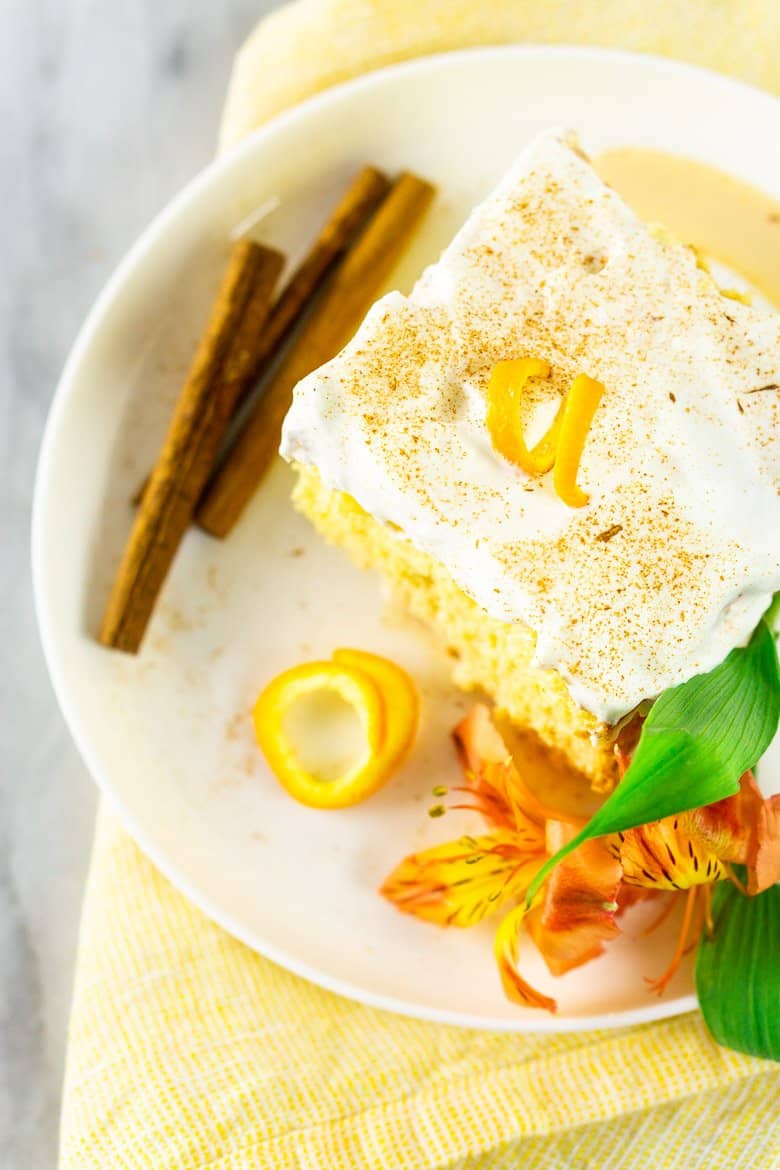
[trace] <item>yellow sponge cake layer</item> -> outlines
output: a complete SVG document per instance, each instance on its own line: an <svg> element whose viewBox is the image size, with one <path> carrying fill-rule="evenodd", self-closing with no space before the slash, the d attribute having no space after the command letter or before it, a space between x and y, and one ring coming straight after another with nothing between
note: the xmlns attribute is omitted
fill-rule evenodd
<svg viewBox="0 0 780 1170"><path fill-rule="evenodd" d="M597 719L575 703L558 673L532 666L535 638L533 632L521 622L505 623L493 617L462 592L444 566L397 533L370 517L350 496L326 487L313 467L297 467L299 478L292 497L295 505L330 543L341 547L359 567L377 569L389 583L399 601L415 617L433 627L454 657L454 681L464 689L482 688L518 727L535 732L545 745L564 754L569 763L585 775L596 790L611 790L617 778L614 754Z"/></svg>

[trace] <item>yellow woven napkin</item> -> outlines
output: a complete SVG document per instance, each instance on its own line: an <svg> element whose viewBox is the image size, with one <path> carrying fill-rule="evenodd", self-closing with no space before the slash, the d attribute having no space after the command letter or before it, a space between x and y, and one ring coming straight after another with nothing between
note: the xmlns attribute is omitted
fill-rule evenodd
<svg viewBox="0 0 780 1170"><path fill-rule="evenodd" d="M776 1066L716 1048L696 1014L636 1029L549 1037L496 1035L425 1024L352 1004L281 970L224 934L168 885L105 811L101 811L86 898L71 1024L62 1119L62 1170L250 1170L267 1168L435 1170L499 1167L554 1168L780 1167L780 1076ZM225 147L279 110L336 81L398 59L470 44L530 40L614 44L676 55L735 73L779 90L780 4L777 0L535 0L299 0L261 23L238 57L226 109L221 141Z"/></svg>

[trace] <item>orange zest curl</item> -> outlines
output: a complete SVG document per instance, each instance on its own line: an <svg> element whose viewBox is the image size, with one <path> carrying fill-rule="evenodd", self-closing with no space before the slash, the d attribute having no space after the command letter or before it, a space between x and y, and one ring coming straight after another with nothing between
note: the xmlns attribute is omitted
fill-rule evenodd
<svg viewBox="0 0 780 1170"><path fill-rule="evenodd" d="M559 496L569 507L582 507L588 503L589 497L577 484L577 475L582 454L593 417L604 392L603 384L581 373L574 379L565 398L554 467L554 487Z"/></svg>
<svg viewBox="0 0 780 1170"><path fill-rule="evenodd" d="M344 649L335 651L331 660L312 662L291 668L274 678L260 695L252 711L257 741L272 771L284 789L299 802L320 809L347 807L365 799L383 785L404 759L414 740L419 716L419 699L413 683L404 670L385 658L359 650ZM364 752L335 779L328 779L304 768L285 727L286 718L295 703L306 696L321 691L333 691L353 708L359 717L365 740Z"/></svg>
<svg viewBox="0 0 780 1170"><path fill-rule="evenodd" d="M604 391L604 385L582 373L574 379L549 428L532 449L527 447L519 421L522 396L529 380L536 378L549 378L551 370L549 363L536 358L499 361L493 368L489 379L486 423L494 448L505 458L533 476L545 474L554 468L554 487L561 500L571 507L581 507L588 503L590 497L576 484L579 465L592 421Z"/></svg>
<svg viewBox="0 0 780 1170"><path fill-rule="evenodd" d="M534 378L547 379L550 374L550 364L540 359L524 358L525 359L500 361L492 369L488 389L487 426L495 449L509 461L519 466L530 475L541 475L551 470L554 462L561 409L545 435L531 450L527 447L518 421L521 398L527 382Z"/></svg>

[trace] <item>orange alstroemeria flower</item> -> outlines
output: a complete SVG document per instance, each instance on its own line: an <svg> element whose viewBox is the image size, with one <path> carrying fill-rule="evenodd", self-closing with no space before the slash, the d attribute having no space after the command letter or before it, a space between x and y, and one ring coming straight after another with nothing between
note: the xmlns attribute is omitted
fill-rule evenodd
<svg viewBox="0 0 780 1170"><path fill-rule="evenodd" d="M461 796L449 807L480 812L491 831L480 836L469 836L410 855L388 876L380 891L400 909L432 923L465 927L475 924L497 910L511 907L498 927L494 950L505 994L516 1003L556 1011L556 1002L527 983L517 968L523 926L534 941L552 974L562 974L602 954L606 943L620 933L618 915L635 901L665 892L688 891L680 939L667 972L650 986L662 992L691 942L709 920L709 892L713 882L730 876L732 862L747 866L749 893L756 893L780 879L780 796L764 801L750 773L742 778L739 794L716 804L603 839L586 841L553 870L529 909L523 901L531 880L543 862L576 834L585 822L544 805L526 785L486 706L480 703L458 726L454 734L464 768L465 784L453 790ZM623 770L630 760L618 753Z"/></svg>
<svg viewBox="0 0 780 1170"><path fill-rule="evenodd" d="M686 890L698 885L705 885L731 876L730 864L742 864L748 869L747 894L758 894L780 880L780 795L765 799L749 770L741 777L739 793L710 805L618 834L608 839L610 850L622 863L624 881L640 886L671 890ZM619 761L622 775L630 761L622 756Z"/></svg>
<svg viewBox="0 0 780 1170"><path fill-rule="evenodd" d="M463 761L466 783L453 791L463 795L451 808L480 811L492 830L484 836L469 836L408 856L387 878L380 892L405 912L441 925L470 926L511 902L515 907L500 926L495 947L499 970L507 995L515 1001L555 1011L555 1002L529 986L516 969L521 924L525 924L553 973L562 973L600 954L608 940L620 932L615 919L620 910L620 867L602 841L589 842L563 861L546 884L533 908L527 912L521 901L541 863L582 827L585 820L563 814L543 804L524 782L485 705L477 705L453 733Z"/></svg>

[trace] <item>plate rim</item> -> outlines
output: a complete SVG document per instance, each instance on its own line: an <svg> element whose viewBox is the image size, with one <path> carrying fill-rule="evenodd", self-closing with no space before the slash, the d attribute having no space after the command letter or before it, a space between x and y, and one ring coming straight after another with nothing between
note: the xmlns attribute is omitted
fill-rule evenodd
<svg viewBox="0 0 780 1170"><path fill-rule="evenodd" d="M635 1025L669 1018L697 1009L697 999L693 993L631 1009L573 1017L492 1017L418 1004L369 990L313 966L249 931L226 910L179 873L178 867L148 837L145 828L114 790L111 780L94 755L88 731L71 699L66 670L60 658L54 619L48 606L44 562L45 510L53 486L51 466L61 422L78 381L82 364L127 278L187 206L240 159L284 132L288 125L306 119L317 110L382 84L388 78L454 67L462 61L500 56L609 59L653 65L676 76L696 77L774 105L780 118L780 99L766 90L710 69L654 54L621 49L567 44L512 44L470 47L421 56L376 69L320 91L274 117L197 172L151 220L125 252L96 297L69 352L49 408L35 473L31 534L34 609L48 674L59 706L76 747L94 782L131 838L168 881L207 917L255 952L328 991L370 1007L430 1022L504 1033L564 1033Z"/></svg>

